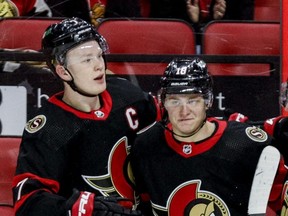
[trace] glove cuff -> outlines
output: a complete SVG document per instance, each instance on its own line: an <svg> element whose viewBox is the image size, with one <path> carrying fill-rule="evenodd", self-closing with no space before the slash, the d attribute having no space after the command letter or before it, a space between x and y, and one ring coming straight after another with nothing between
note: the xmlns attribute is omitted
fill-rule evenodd
<svg viewBox="0 0 288 216"><path fill-rule="evenodd" d="M242 122L246 122L248 121L248 117L240 113L234 112L236 113L232 113L229 117L228 121L235 121Z"/></svg>
<svg viewBox="0 0 288 216"><path fill-rule="evenodd" d="M82 191L81 193L80 191L80 195L79 197L72 207L71 212L71 216L79 216L77 215L86 216L91 216L93 215L94 205L94 200L95 194L86 191Z"/></svg>
<svg viewBox="0 0 288 216"><path fill-rule="evenodd" d="M277 124L280 120L281 118L282 120L283 116L279 116L277 117L276 117L269 119L265 121L263 127L264 125L264 128L265 132L269 134L270 136L274 136L275 130Z"/></svg>

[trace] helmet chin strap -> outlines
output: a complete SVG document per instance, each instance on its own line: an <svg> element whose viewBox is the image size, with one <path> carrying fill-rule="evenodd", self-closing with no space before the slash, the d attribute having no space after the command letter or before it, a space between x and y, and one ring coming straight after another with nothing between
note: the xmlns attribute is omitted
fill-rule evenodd
<svg viewBox="0 0 288 216"><path fill-rule="evenodd" d="M68 83L71 88L78 93L84 96L89 97L93 97L98 96L98 94L94 95L96 94L90 94L81 90L75 85L74 78L71 73L68 69L67 67L64 67L67 72L68 72L72 79L73 80L67 81L64 82Z"/></svg>

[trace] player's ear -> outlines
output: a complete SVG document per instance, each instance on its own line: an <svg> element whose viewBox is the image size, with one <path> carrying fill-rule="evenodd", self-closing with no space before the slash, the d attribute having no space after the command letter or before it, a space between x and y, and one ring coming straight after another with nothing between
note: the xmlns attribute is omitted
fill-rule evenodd
<svg viewBox="0 0 288 216"><path fill-rule="evenodd" d="M68 73L68 72L64 66L58 64L58 65L55 66L55 69L57 74L62 80L67 81L71 81L72 78L71 77L70 73Z"/></svg>
<svg viewBox="0 0 288 216"><path fill-rule="evenodd" d="M204 99L205 107L206 112L208 109L209 111L210 106L209 108L209 101L206 99Z"/></svg>

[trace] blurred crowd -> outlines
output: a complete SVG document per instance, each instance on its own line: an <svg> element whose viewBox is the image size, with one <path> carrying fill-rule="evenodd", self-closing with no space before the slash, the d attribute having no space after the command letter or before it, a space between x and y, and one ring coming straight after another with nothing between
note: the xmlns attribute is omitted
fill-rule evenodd
<svg viewBox="0 0 288 216"><path fill-rule="evenodd" d="M126 17L175 18L182 19L194 25L197 23L204 23L210 20L215 19L249 20L253 19L253 12L254 0L233 1L231 0L89 0L68 0L64 1L50 0L0 0L0 17L31 16L64 17L69 17L76 16L96 24L103 18L112 17Z"/></svg>

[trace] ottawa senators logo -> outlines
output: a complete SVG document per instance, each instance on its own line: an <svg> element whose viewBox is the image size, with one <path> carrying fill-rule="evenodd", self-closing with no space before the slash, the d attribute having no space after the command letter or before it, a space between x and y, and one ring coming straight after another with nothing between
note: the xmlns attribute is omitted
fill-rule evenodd
<svg viewBox="0 0 288 216"><path fill-rule="evenodd" d="M39 115L30 120L26 123L25 130L30 133L34 133L40 130L45 125L46 121L46 117L43 115Z"/></svg>
<svg viewBox="0 0 288 216"><path fill-rule="evenodd" d="M247 136L254 141L259 142L265 142L267 140L268 136L266 132L259 128L254 126L250 127L247 127L245 131L246 131Z"/></svg>
<svg viewBox="0 0 288 216"><path fill-rule="evenodd" d="M134 198L134 194L131 185L132 178L130 165L127 161L127 157L130 152L130 146L128 146L128 142L127 137L123 137L116 143L110 153L108 163L108 173L104 175L100 176L91 176L81 175L88 185L97 190L104 196L115 195L127 198L133 200Z"/></svg>
<svg viewBox="0 0 288 216"><path fill-rule="evenodd" d="M182 184L175 189L171 194L168 199L166 207L159 206L153 203L152 204L154 215L163 215L164 211L170 216L177 216L181 215L188 216L230 216L230 212L229 212L228 208L222 199L215 194L208 191L200 190L201 182L200 180L192 180L194 181L189 181Z"/></svg>

